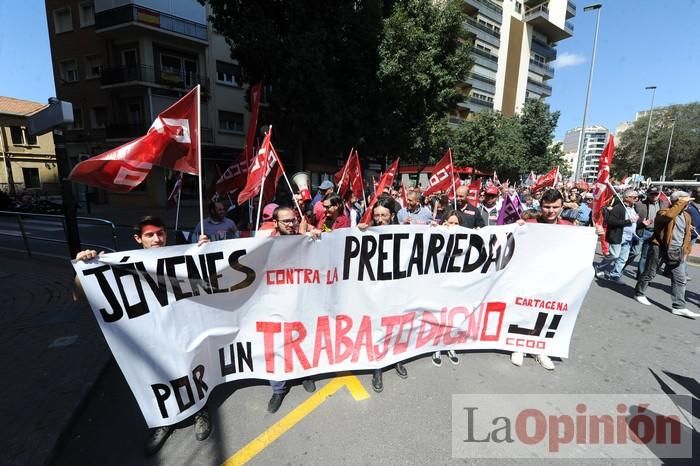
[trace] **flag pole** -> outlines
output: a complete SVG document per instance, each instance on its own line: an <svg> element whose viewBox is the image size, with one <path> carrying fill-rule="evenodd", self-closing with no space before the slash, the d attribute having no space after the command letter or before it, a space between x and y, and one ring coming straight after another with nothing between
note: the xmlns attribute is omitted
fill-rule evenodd
<svg viewBox="0 0 700 466"><path fill-rule="evenodd" d="M202 165L201 142L201 110L200 89L201 87L198 83L197 88L197 121L198 129L197 127L198 161L198 166L199 202L200 226L200 235L204 235L203 192L202 173L203 169Z"/></svg>
<svg viewBox="0 0 700 466"><path fill-rule="evenodd" d="M267 172L269 164L269 152L264 153L263 172L263 176L261 181L258 207L256 219L256 236L259 228L260 218L261 212L263 199L264 187L267 176ZM271 131L271 125L268 127L268 131ZM270 146L270 151L272 150ZM271 141L270 144L271 147Z"/></svg>
<svg viewBox="0 0 700 466"><path fill-rule="evenodd" d="M294 197L294 192L290 182L287 176L283 166L275 149L271 143L271 148L276 158L278 164L282 171L283 176L287 184L298 212L303 219L303 214L299 204L295 196Z"/></svg>
<svg viewBox="0 0 700 466"><path fill-rule="evenodd" d="M454 205L454 209L457 210L456 191L455 185L454 168L454 164L453 162L451 148L448 148L448 153L449 151L451 169L452 185Z"/></svg>
<svg viewBox="0 0 700 466"><path fill-rule="evenodd" d="M178 181L176 181L180 183L177 200L176 216L175 223L175 228L176 232L178 230L179 220L180 205L182 188L183 178L182 179L183 175L181 171L180 173L180 177Z"/></svg>
<svg viewBox="0 0 700 466"><path fill-rule="evenodd" d="M345 179L346 174L348 165L351 157L352 157L354 151L354 147L351 147L351 150L348 158L345 163L343 168L343 172L341 176L341 179L337 187L337 192L339 195L341 187Z"/></svg>

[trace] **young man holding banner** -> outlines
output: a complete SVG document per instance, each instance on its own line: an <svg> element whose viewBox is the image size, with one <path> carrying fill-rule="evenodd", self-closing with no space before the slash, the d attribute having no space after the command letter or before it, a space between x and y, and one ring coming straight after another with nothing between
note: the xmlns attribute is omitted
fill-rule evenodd
<svg viewBox="0 0 700 466"><path fill-rule="evenodd" d="M573 225L572 222L560 218L563 208L563 196L559 190L551 188L544 192L540 201L541 205L541 211L540 215L526 220L518 220L518 224L523 225L526 223ZM535 355L535 360L544 368L551 371L556 368L549 356L543 354ZM520 352L513 352L511 355L511 363L519 367L522 366L524 359L524 353Z"/></svg>
<svg viewBox="0 0 700 466"><path fill-rule="evenodd" d="M134 240L145 249L164 247L167 243L167 231L164 223L159 217L147 216L134 226ZM153 455L161 448L174 429L174 424L150 429L149 436L146 443L145 450L146 455ZM206 406L194 415L194 428L196 439L202 441L208 438L211 432L208 408ZM76 256L74 260L89 261L99 256L95 250L82 250ZM75 283L77 296L83 296L82 288L76 275ZM198 242L198 247L209 241L207 235L200 235Z"/></svg>

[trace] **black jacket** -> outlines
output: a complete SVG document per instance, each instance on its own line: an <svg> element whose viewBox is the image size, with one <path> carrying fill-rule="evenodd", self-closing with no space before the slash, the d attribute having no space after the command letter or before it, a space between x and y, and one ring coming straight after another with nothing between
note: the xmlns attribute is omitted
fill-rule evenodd
<svg viewBox="0 0 700 466"><path fill-rule="evenodd" d="M607 226L606 239L609 244L622 244L623 228L632 224L630 220L625 220L626 213L626 209L624 205L618 201L612 208L604 208L604 216Z"/></svg>

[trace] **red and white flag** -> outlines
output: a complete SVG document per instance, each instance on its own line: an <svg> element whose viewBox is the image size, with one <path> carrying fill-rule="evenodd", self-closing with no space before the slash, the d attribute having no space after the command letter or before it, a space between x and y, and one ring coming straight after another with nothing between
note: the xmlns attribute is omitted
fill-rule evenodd
<svg viewBox="0 0 700 466"><path fill-rule="evenodd" d="M279 177L283 175L283 168L278 156L271 143L271 138L272 128L270 127L254 161L250 168L245 186L238 196L238 204L241 204L260 193L260 189L264 186L263 201L273 199Z"/></svg>
<svg viewBox="0 0 700 466"><path fill-rule="evenodd" d="M610 184L610 168L614 155L614 139L611 134L607 143L599 159L598 172L598 176L596 182L593 187L593 193L594 199L592 209L592 219L594 224L599 225L603 225L603 217L602 210L603 206L607 205L615 194Z"/></svg>
<svg viewBox="0 0 700 466"><path fill-rule="evenodd" d="M452 156L451 149L448 149L440 161L437 162L434 166L426 189L423 194L427 196L439 191L446 192L452 188L454 177L454 167L452 161Z"/></svg>
<svg viewBox="0 0 700 466"><path fill-rule="evenodd" d="M534 193L547 187L551 187L555 186L559 177L559 172L558 167L554 167L554 168L544 175L540 176L532 187L530 191Z"/></svg>
<svg viewBox="0 0 700 466"><path fill-rule="evenodd" d="M183 179L183 173L179 172L177 179L173 188L167 200L166 207L169 209L174 207L178 204L179 200L179 196L182 189Z"/></svg>
<svg viewBox="0 0 700 466"><path fill-rule="evenodd" d="M370 202L362 217L358 223L362 223L369 224L371 217L372 208L373 208L378 198L383 193L384 187L391 186L398 170L399 158L397 158L382 176L378 184Z"/></svg>
<svg viewBox="0 0 700 466"><path fill-rule="evenodd" d="M364 186L361 167L359 159L359 153L354 149L349 156L345 164L334 176L335 182L338 187L338 194L344 198L349 188L358 199L364 199Z"/></svg>
<svg viewBox="0 0 700 466"><path fill-rule="evenodd" d="M499 180L497 175L496 170L494 170L493 177L493 184L497 186L500 186L501 184Z"/></svg>
<svg viewBox="0 0 700 466"><path fill-rule="evenodd" d="M128 192L143 182L155 165L194 175L199 174L199 140L200 136L199 117L199 85L167 109L160 113L149 129L146 135L135 140L79 163L74 167L69 176L71 180L103 189L118 192Z"/></svg>
<svg viewBox="0 0 700 466"><path fill-rule="evenodd" d="M524 185L527 186L532 186L536 181L536 177L533 171L531 171L528 177L525 181Z"/></svg>
<svg viewBox="0 0 700 466"><path fill-rule="evenodd" d="M468 196L467 200L468 204L474 207L478 206L482 184L480 179L475 179L469 184L468 191Z"/></svg>
<svg viewBox="0 0 700 466"><path fill-rule="evenodd" d="M222 194L239 190L245 187L248 169L253 152L255 136L257 129L257 123L262 86L260 82L250 88L250 105L251 111L245 144L240 157L231 164L217 180L215 188L216 192Z"/></svg>

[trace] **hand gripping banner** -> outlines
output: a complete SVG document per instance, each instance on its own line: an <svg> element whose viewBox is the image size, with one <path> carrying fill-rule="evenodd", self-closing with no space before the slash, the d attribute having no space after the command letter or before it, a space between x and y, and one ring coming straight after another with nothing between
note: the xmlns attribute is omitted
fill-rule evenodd
<svg viewBox="0 0 700 466"><path fill-rule="evenodd" d="M92 262L74 262L74 267L106 339L137 400L149 427L173 424L199 411L214 387L228 381L250 378L286 380L319 373L380 368L418 355L445 349L504 350L567 357L575 320L593 276L592 264L596 238L593 229L554 225L516 224L472 230L459 227L397 226L337 230L315 241L304 235L226 240L198 246L186 245L105 254ZM566 257L565 266L552 267Z"/></svg>

